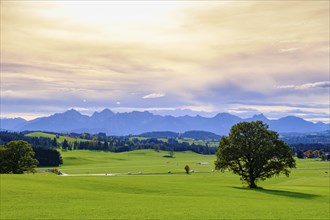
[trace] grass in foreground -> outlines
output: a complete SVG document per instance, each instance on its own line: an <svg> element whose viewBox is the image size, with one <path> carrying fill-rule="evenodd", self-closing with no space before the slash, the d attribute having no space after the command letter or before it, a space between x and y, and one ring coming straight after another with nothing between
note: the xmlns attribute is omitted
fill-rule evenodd
<svg viewBox="0 0 330 220"><path fill-rule="evenodd" d="M312 160L298 160L297 165L298 169L292 171L290 178L283 177L273 178L259 184L265 189L252 190L243 187L238 176L228 173L209 172L213 167L214 156L205 156L187 152L175 154L175 158L164 158L165 152L159 152L144 150L117 154L112 153L81 151L63 152L64 164L62 168L63 172L74 173L87 171L91 173L102 173L109 170L115 173L122 173L138 171L160 173L171 169L174 174L108 176L96 177L62 177L47 173L19 175L1 175L1 219L329 219L329 162L323 162ZM185 164L200 172L189 175L184 174L183 168ZM205 165L199 165L195 162L210 162Z"/></svg>

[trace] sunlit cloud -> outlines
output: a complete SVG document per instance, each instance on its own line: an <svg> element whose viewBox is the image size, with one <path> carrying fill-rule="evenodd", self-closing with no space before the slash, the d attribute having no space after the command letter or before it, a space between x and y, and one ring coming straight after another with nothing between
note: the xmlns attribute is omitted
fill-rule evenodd
<svg viewBox="0 0 330 220"><path fill-rule="evenodd" d="M300 85L289 85L277 86L277 88L282 89L296 89L300 90L316 88L329 88L330 86L330 81L324 81L322 82L308 83Z"/></svg>
<svg viewBox="0 0 330 220"><path fill-rule="evenodd" d="M117 1L5 1L1 3L1 115L26 115L33 109L32 115L63 111L73 106L89 109L120 108L128 111L136 109L187 109L194 111L211 113L224 111L247 115L259 112L269 113L275 108L284 115L289 113L285 107L292 109L290 105L312 105L315 111L325 111L317 106L329 102L329 3L325 1L212 1L205 2L193 1L147 1L143 2ZM304 118L313 121L312 114L305 113ZM239 112L239 108L251 109ZM16 112L19 105L20 112Z"/></svg>
<svg viewBox="0 0 330 220"><path fill-rule="evenodd" d="M285 48L279 50L280 53L292 53L300 49L298 48L286 48L284 49Z"/></svg>
<svg viewBox="0 0 330 220"><path fill-rule="evenodd" d="M163 97L167 94L164 93L153 93L146 95L141 98L145 99L153 99Z"/></svg>

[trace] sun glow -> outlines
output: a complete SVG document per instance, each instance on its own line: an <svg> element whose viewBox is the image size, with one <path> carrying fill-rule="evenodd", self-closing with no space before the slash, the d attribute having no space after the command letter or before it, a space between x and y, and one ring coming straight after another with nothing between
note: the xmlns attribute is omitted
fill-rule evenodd
<svg viewBox="0 0 330 220"><path fill-rule="evenodd" d="M34 110L42 115L52 112L58 112L73 106L89 109L99 107L134 109L150 109L154 108L179 109L185 108L196 111L236 112L241 115L263 112L269 117L277 118L287 114L294 114L310 120L320 120L328 122L329 66L329 4L325 1L280 1L147 1L65 0L42 1L32 0L16 1L6 0L1 2L1 116L11 114L19 109L22 113Z"/></svg>
<svg viewBox="0 0 330 220"><path fill-rule="evenodd" d="M165 2L135 1L64 1L58 1L53 9L53 15L58 16L65 17L71 21L94 25L109 25L114 24L118 25L133 24L143 24L163 22L167 14L176 9L179 4L178 2ZM49 16L49 11L46 12Z"/></svg>

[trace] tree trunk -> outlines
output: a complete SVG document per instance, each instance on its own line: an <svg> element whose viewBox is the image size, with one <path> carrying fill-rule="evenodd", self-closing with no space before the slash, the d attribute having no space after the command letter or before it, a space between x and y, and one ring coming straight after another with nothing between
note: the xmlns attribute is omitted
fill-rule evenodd
<svg viewBox="0 0 330 220"><path fill-rule="evenodd" d="M257 184L256 186L255 181L254 179L250 181L249 184L249 188L257 188Z"/></svg>

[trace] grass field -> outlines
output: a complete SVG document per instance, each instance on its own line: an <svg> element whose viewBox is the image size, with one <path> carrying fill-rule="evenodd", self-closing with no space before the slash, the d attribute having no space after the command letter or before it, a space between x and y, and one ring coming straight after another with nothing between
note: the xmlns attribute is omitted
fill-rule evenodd
<svg viewBox="0 0 330 220"><path fill-rule="evenodd" d="M168 152L158 152L150 150L143 150L131 152L118 153L87 151L72 151L62 152L64 163L60 170L69 174L114 173L118 176L57 176L51 173L43 172L46 168L40 168L38 174L10 175L1 175L1 219L329 219L329 188L330 184L329 171L329 162L322 162L308 159L297 161L297 169L293 170L289 178L282 176L273 178L258 184L265 189L250 190L244 187L238 177L228 172L211 172L215 156L205 156L189 152L175 153L174 158L163 157ZM189 175L184 174L183 167L187 164L196 172ZM201 165L197 162L208 162L208 164ZM169 170L174 174L166 174ZM140 170L145 174L139 175ZM133 175L126 175L129 171Z"/></svg>
<svg viewBox="0 0 330 220"><path fill-rule="evenodd" d="M67 136L60 135L56 138L56 136L55 134L52 134L44 132L32 132L28 134L26 134L26 136L31 137L40 137L51 138L51 139L55 138L57 139L58 144L59 143L63 143L63 142L65 138L68 142L81 141L91 141L89 140L79 138L75 138Z"/></svg>

